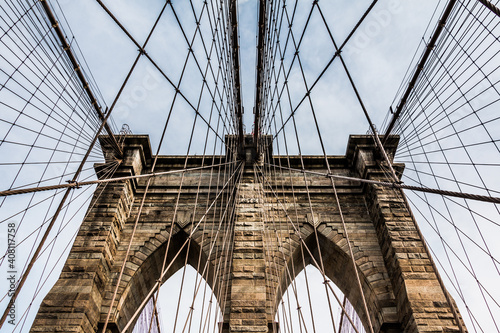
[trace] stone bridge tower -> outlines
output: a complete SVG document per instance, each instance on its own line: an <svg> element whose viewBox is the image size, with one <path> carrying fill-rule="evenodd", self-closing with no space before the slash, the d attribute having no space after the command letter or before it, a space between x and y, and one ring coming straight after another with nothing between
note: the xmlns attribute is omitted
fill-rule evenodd
<svg viewBox="0 0 500 333"><path fill-rule="evenodd" d="M105 320L110 306L113 314L108 325L109 332L121 332L161 276L162 263L168 246L167 261L171 265L161 281L166 279L186 264L190 264L203 275L216 294L227 300L221 307L225 311L221 332L279 332L274 322L276 307L289 283L307 264L322 260L326 277L338 286L351 302L366 328L368 323L351 263L346 240L330 180L320 173L326 173L324 158L320 156L303 156L304 168L319 173L307 175L307 184L302 173L288 171L269 179L255 177L254 168L261 168L261 161L255 162L255 151L245 151L240 154L245 163L241 172L231 180L228 174L215 180L210 176L211 169L162 175L152 179L128 259L125 256L147 180L142 178L108 184L104 191L96 190L91 207L83 223L58 281L43 301L31 332L97 332ZM348 180L335 181L336 186L374 332L458 332L458 327L425 247L404 199L396 189ZM351 135L345 156L329 156L329 163L334 174L371 179L386 179L377 162L372 137ZM153 159L148 136L135 135L125 138L125 157L115 176L130 176L148 173ZM215 198L216 189L222 189L226 182L228 187L218 199L218 207L227 207L226 211L205 215L195 207L195 202L206 202ZM155 172L183 169L185 156L159 156ZM274 156L272 163L301 169L300 157ZM111 300L121 266L126 258L127 262L114 304ZM215 164L231 162L234 156L204 156ZM203 157L191 156L187 168L199 167L203 162ZM387 145L388 154L393 157L398 139L392 136ZM213 231L220 222L228 231L226 240ZM287 227L288 212L293 210L297 230ZM228 274L219 277L213 274L220 265L226 265ZM277 198L271 190L278 185L283 189L284 197ZM306 186L314 209L312 213L307 202ZM215 240L215 249L205 245L207 239ZM181 176L184 182L179 195L178 190ZM395 164L395 168L402 172L404 166ZM308 251L302 251L307 244Z"/></svg>

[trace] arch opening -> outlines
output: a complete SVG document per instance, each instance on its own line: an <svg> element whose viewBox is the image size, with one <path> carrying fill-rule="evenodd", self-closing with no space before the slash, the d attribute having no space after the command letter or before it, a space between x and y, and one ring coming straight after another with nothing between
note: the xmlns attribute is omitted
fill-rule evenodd
<svg viewBox="0 0 500 333"><path fill-rule="evenodd" d="M330 282L332 289L325 286L323 277L320 271L310 263L298 274L285 291L278 306L275 316L275 320L278 324L281 332L333 332L350 333L355 332L364 333L365 331L360 318L349 301L336 285Z"/></svg>
<svg viewBox="0 0 500 333"><path fill-rule="evenodd" d="M214 333L219 331L219 324L222 320L222 315L217 295L206 280L198 273L194 267L188 264L176 272L166 280L160 288L155 312L153 296L149 301L136 321L134 328L133 333L138 333L149 332L153 333L160 332L193 332Z"/></svg>
<svg viewBox="0 0 500 333"><path fill-rule="evenodd" d="M214 270L213 262L209 260L200 245L196 241L186 242L188 236L184 231L180 231L171 237L168 252L166 257L167 269L163 275L157 303L160 308L172 308L161 299L173 299L178 300L182 280L184 293L191 295L191 302L193 298L193 293L197 290L195 300L201 298L208 292L214 305L219 309L219 304L215 296L219 294L221 288L217 273ZM126 286L118 303L118 313L117 326L121 332L126 326L131 333L131 328L136 326L142 321L138 318L145 312L153 313L154 306L148 305L157 294L154 290L157 282L162 273L161 271L168 242L164 242L140 264ZM148 332L151 320L149 319L146 324L142 322L142 326L146 327L145 332ZM176 327L176 331L183 332L183 323L180 328ZM197 288L194 290L194 282L188 281L197 281ZM162 328L161 332L166 331Z"/></svg>
<svg viewBox="0 0 500 333"><path fill-rule="evenodd" d="M275 299L275 311L278 311L277 306L281 304L287 290L292 290L294 281L302 274L307 274L312 268L319 278L314 284L322 286L322 295L326 297L325 285L331 291L338 293L341 303L345 294L350 308L359 315L361 326L365 331L369 330L370 320L375 332L384 329L386 324L392 325L391 317L386 317L385 314L395 310L395 302L391 299L387 300L387 297L392 297L390 282L386 273L376 275L377 279L372 279L377 270L372 269L374 264L368 259L369 254L364 254L361 249L357 249L356 264L368 309L369 321L366 314L363 297L360 292L356 277L343 237L327 237L322 232L318 232L317 240L313 233L304 240L308 250L302 251L300 247L296 248L287 263L287 267L281 274L281 284L277 291ZM321 265L321 261L324 268L324 278L315 264ZM331 294L330 301L331 305L340 303ZM327 318L333 317L329 312ZM324 283L328 280L328 286Z"/></svg>

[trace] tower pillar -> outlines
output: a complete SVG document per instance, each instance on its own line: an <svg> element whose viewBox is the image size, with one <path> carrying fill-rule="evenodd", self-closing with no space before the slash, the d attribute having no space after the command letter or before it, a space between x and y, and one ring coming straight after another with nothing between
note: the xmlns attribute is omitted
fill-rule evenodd
<svg viewBox="0 0 500 333"><path fill-rule="evenodd" d="M66 262L58 280L42 302L37 316L31 329L32 332L94 332L100 320L105 297L105 287L109 282L112 275L112 268L117 250L121 240L123 228L129 216L134 201L136 180L128 180L123 182L109 183L97 187ZM139 175L145 163L144 156L144 145L138 143L146 137L138 137L125 147L123 159L114 177ZM101 137L100 143L105 153L106 162L116 161L111 149L107 144L106 137ZM103 165L95 165L97 173L102 175ZM111 331L116 331L112 322L109 326Z"/></svg>
<svg viewBox="0 0 500 333"><path fill-rule="evenodd" d="M246 333L255 332L270 333L274 332L273 315L270 305L271 301L267 292L268 280L267 274L269 274L265 253L264 226L263 216L264 212L262 197L262 184L255 181L252 168L247 168L244 172L238 187L238 195L236 203L235 231L232 259L230 293L227 297L229 305L226 309L224 332L237 332Z"/></svg>
<svg viewBox="0 0 500 333"><path fill-rule="evenodd" d="M446 297L447 291L443 289L439 281L433 264L431 255L424 243L413 215L403 192L399 189L370 184L365 186L365 196L370 216L373 222L384 261L392 285L396 303L398 324L386 324L381 327L381 332L458 332L458 327L451 307ZM374 146L361 137L355 145L350 144L348 149L352 154L352 164L360 177L367 179L386 182L387 174L380 168L381 160ZM390 158L394 156L397 146L397 136L392 136L385 142ZM403 165L395 165L401 175L403 170ZM465 326L460 318L463 328Z"/></svg>

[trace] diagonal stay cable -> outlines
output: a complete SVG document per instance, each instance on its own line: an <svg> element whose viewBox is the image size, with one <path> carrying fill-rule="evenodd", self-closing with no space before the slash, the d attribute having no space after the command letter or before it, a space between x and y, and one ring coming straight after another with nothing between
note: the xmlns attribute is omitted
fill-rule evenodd
<svg viewBox="0 0 500 333"><path fill-rule="evenodd" d="M365 295L352 249L347 228L337 192L337 189L333 178L329 178L331 183L342 224L343 229L345 233L346 242L348 246L350 260L355 274L357 284L363 303L364 310L368 323L368 327L371 333L373 333L373 326ZM326 154L313 103L310 95L307 95L318 136L325 161L326 166L329 174L331 173L330 165ZM376 131L364 106L342 58L339 53L339 57L344 67L354 89L375 137L378 138ZM304 169L304 164L300 147L300 142L296 126L295 115L292 119L295 131L296 138L300 156L302 169ZM300 56L297 56L300 69L302 75L303 83L308 91L308 86ZM322 265L321 270L325 283L327 283L327 279L324 273L321 251L319 251L319 257L321 265ZM328 32L337 52L338 48L334 40L329 27L327 27ZM309 198L309 191L307 183L306 173L303 173L307 193ZM315 225L314 230L318 247L319 247L319 241ZM320 8L318 5L318 10L326 25L326 21ZM383 150L383 146L375 139L376 143L382 151ZM309 199L311 215L314 216L314 213ZM392 171L392 166L386 155L385 155L387 163L389 164ZM394 180L397 181L398 179L393 170ZM317 5L315 1L312 6Z"/></svg>
<svg viewBox="0 0 500 333"><path fill-rule="evenodd" d="M102 332L106 332L106 328L109 321L118 290L119 286L125 267L126 262L126 258L128 258L132 243L142 211L150 184L151 177L149 178L144 193L137 215L132 232L123 264L120 273L118 277L118 281L115 288L106 319L103 327ZM209 211L213 206L218 198L229 183L229 180L225 185L219 192L209 208L207 210L196 226L193 230L189 238L190 239L192 234L205 218ZM146 299L148 301L155 289L154 287ZM173 262L171 262L169 266L162 272L162 276L164 275ZM187 240L183 245L179 251L176 256L178 256L186 244ZM234 176L237 170L235 172L230 179ZM154 285L157 287L158 282ZM126 331L125 327L122 331Z"/></svg>
<svg viewBox="0 0 500 333"><path fill-rule="evenodd" d="M228 207L231 211L230 216L234 216L236 205L232 205L232 207L229 207L231 200L227 200L224 214L221 216L218 227L217 231L210 244L210 249L208 252L207 257L210 257L212 254L216 244L219 237L219 233L221 229L222 223L227 213L226 214ZM195 285L193 297L182 333L186 332L185 331L188 320L192 319L193 315L194 308L194 304L202 283L204 279L200 279ZM226 238L232 236L232 233L226 231L223 236L222 247L221 251L225 251L225 249L231 247L231 242ZM208 272L209 268L209 260L207 260L200 275L203 276ZM238 197L238 188L235 186L234 190L231 194L230 198L234 197ZM234 227L234 224L227 224L227 228L231 228L231 231ZM200 266L201 250L200 252L198 264ZM227 274L225 271L223 274ZM217 273L220 274L220 272Z"/></svg>
<svg viewBox="0 0 500 333"><path fill-rule="evenodd" d="M37 258L39 253L42 249L45 242L67 199L72 189L71 188L67 188L47 228L44 235L41 240L36 251L35 252L24 273L20 279L17 287L13 295L0 320L0 328L2 327L6 319L10 309L11 304L13 304L22 288ZM104 129L104 126L112 112L108 112L105 117L104 121L102 121L99 129L97 130L93 140L89 146L87 151L73 177L71 182L76 182L91 152L92 151L101 131Z"/></svg>
<svg viewBox="0 0 500 333"><path fill-rule="evenodd" d="M73 53L71 48L66 39L59 24L54 15L48 3L48 0L39 0L43 8L63 47L76 73L94 108L100 119L104 123L104 127L112 140L113 147L117 152L120 156L122 154L122 150L115 138L111 129L108 124L104 114L103 114L100 106L99 106L94 94L90 88L89 84L85 78L78 62Z"/></svg>
<svg viewBox="0 0 500 333"><path fill-rule="evenodd" d="M110 305L105 322L103 326L102 332L105 332L108 323L110 318L114 303L118 290L121 279L125 268L126 260L125 260L122 265L111 301ZM127 249L127 255L124 257L127 258L131 248L132 242L142 210L151 181L150 177L147 182L143 197L141 201L140 207L135 221L132 233ZM160 150L162 146L165 136L168 124L173 110L173 106L174 100L171 107L164 125L157 152L153 161L151 170L154 171L156 165ZM213 130L212 126L205 120L194 106L188 102L190 106L194 108L196 114L200 116L212 131L220 138L219 134ZM162 9L154 26L155 28L166 7L171 1L166 1ZM136 64L141 55L146 54L144 51L145 44L144 47L140 49L140 52L136 60ZM180 95L179 89L174 85L176 88L176 97L178 92ZM152 30L146 42L147 42L153 31ZM179 79L179 86L181 81Z"/></svg>
<svg viewBox="0 0 500 333"><path fill-rule="evenodd" d="M140 45L112 13L102 2L101 0L96 0L106 12L121 29L139 49L139 56L144 55L158 71L167 81L184 100L188 104L190 108L194 110L195 112L220 140L224 143L224 139L215 131L211 125L203 116L191 102L177 86L168 76L161 68L156 62L145 50L145 45L141 47ZM171 1L167 0L164 6L168 5Z"/></svg>
<svg viewBox="0 0 500 333"><path fill-rule="evenodd" d="M314 265L323 276L325 273L315 258L309 247L303 238L300 231L297 226L290 217L283 202L279 199L278 195L275 191L272 186L266 178L262 176L261 179L271 191L276 201L279 205L281 209L284 213L289 223L293 228L295 233L300 241L299 241L306 250L311 260ZM334 295L338 303L342 308L345 311L340 300L336 295L335 291L332 288L330 284L331 281L327 280L326 279L326 283ZM354 323L348 315L348 318L354 329L358 332ZM262 171L259 172L262 174Z"/></svg>
<svg viewBox="0 0 500 333"><path fill-rule="evenodd" d="M86 206L83 203L76 211L63 226L63 222L67 219L66 215L70 211L66 207L66 209L60 223L59 228L51 241L47 243L46 248L39 254L40 258L46 250L47 251L49 247L51 248L47 256L44 266L44 268L40 275L38 284L32 297L30 304L24 313L24 319L22 323L21 332L28 317L29 312L32 308L33 303L45 284L49 279L57 264L63 257L67 249L72 245L77 232L68 240L66 239L62 242L66 242L65 250L61 252L57 260L53 265L47 276L43 282L42 281L44 273L49 264L49 259L54 255L53 251L55 247L58 238L61 239L61 234L70 221L74 219L78 212ZM119 166L119 163L114 163L114 166L105 172L107 173L101 177L111 177ZM70 201L74 201L76 192L72 191ZM102 194L106 185L104 185L98 196ZM92 197L91 195L84 203L88 203ZM21 320L19 320L16 327L21 323ZM95 205L96 201L92 204ZM77 198L80 195L76 195ZM87 216L89 211L87 211Z"/></svg>
<svg viewBox="0 0 500 333"><path fill-rule="evenodd" d="M158 286L165 276L165 275L174 263L176 259L181 253L186 246L188 242L192 237L195 232L201 224L206 218L208 214L224 191L235 177L237 174L241 174L242 170L242 164L240 163L231 176L226 182L212 202L203 215L197 223L190 232L188 237L180 247L177 253L167 267L162 271L161 275L158 280L153 286L135 313L131 317L127 323L121 331L125 333L134 321L137 316L146 303L156 290Z"/></svg>
<svg viewBox="0 0 500 333"><path fill-rule="evenodd" d="M347 43L354 34L365 19L374 7L378 0L374 0L372 3L357 23L348 36L340 46L337 52L333 55L331 59L314 82L298 104L295 108L293 108L292 112L285 121L280 128L274 135L273 139L280 133L289 121L294 113L297 111L300 106L306 99L310 95L311 91L316 85L324 74L328 69L333 62L340 54ZM285 82L287 82L288 77L288 73Z"/></svg>
<svg viewBox="0 0 500 333"><path fill-rule="evenodd" d="M488 250L484 248L476 241L469 235L469 233L463 230L456 225L452 219L450 214L448 210L448 217L441 211L435 207L430 204L430 200L427 199L423 201L429 205L429 210L434 211L435 214L440 217L449 224L459 233L475 246L482 252L489 257L496 263L500 264L500 260L494 257ZM471 214L476 213L468 207L462 205L462 208L468 209ZM458 204L452 200L451 199L451 203ZM420 198L421 198L419 194L415 194ZM426 198L428 196L423 196Z"/></svg>
<svg viewBox="0 0 500 333"><path fill-rule="evenodd" d="M386 130L383 144L386 141L388 136L391 132L405 105L407 100L415 85L429 57L429 56L446 24L448 18L457 0L450 0L443 14L423 55L422 56L410 82L393 115L393 117Z"/></svg>
<svg viewBox="0 0 500 333"><path fill-rule="evenodd" d="M286 254L284 252L284 248L282 240L277 234L278 234L277 228L276 228L274 216L271 216L271 223L276 234L278 252L282 255L282 260L284 264L285 268L287 281L291 287L293 292L294 299L297 305L298 318L299 320L299 325L303 325L305 333L309 333L308 332L306 324L301 305L300 304L297 286L294 277L295 270L292 274L290 271L289 265L285 264L288 262ZM265 176L263 170L258 167L254 167L254 173L256 180L259 176L262 181ZM271 201L266 198L263 186L259 186L261 200L266 201ZM305 268L305 260L304 256L303 247L300 243L301 249L302 261ZM269 224L266 214L263 214L264 224ZM313 326L313 332L316 332L313 317L311 317ZM308 297L310 302L310 297L309 289L307 286ZM281 289L281 284L278 284L276 288ZM312 312L311 303L309 302L309 307ZM277 207L275 209L279 211L281 209ZM283 295L286 291L282 291ZM276 206L278 204L275 200ZM263 181L259 183L263 184ZM278 256L274 256L274 260L275 258Z"/></svg>
<svg viewBox="0 0 500 333"><path fill-rule="evenodd" d="M454 247L450 244L444 238L435 228L435 227L430 224L429 221L426 221L441 240L448 248L454 256L460 263L467 272L469 274L473 277L475 281L478 285L480 289L484 291L489 298L493 301L498 308L500 308L500 303L498 299L493 295L493 292L490 292L483 283L481 283L475 274L467 264L454 249ZM437 209L429 205L433 210L437 211ZM410 201L414 207L418 207L411 201ZM418 196L419 199L425 201L422 197ZM421 215L422 213L419 211Z"/></svg>
<svg viewBox="0 0 500 333"><path fill-rule="evenodd" d="M360 105L362 109L366 119L372 132L372 136L374 140L376 145L381 153L389 169L394 182L398 182L399 178L396 174L391 162L383 145L380 139L377 131L364 104L359 92L350 73L344 60L342 56L339 52L340 50L337 45L334 39L329 27L327 25L327 30L337 53L340 60L357 98ZM322 10L318 5L318 9L322 18L326 23ZM387 140L387 136L383 139Z"/></svg>
<svg viewBox="0 0 500 333"><path fill-rule="evenodd" d="M178 26L184 38L184 40L188 46L188 54L186 58L186 62L182 71L181 76L176 87L176 94L180 93L180 86L187 64L188 59L192 57L201 76L205 85L206 81L206 73L204 73L193 49L193 46L197 35L199 34L201 39L202 32L199 23L203 14L203 10L208 6L205 2L200 13L200 18L194 17L198 23L195 30L193 36L190 41L181 22L173 5L170 1L170 7L175 18ZM211 99L215 100L214 94L208 85L205 86L209 92ZM203 118L199 112L198 106L194 110L199 117ZM207 67L213 68L211 62L207 62ZM226 121L223 124L224 129L227 130L226 125ZM205 120L206 125L210 124ZM221 116L219 109L219 116ZM207 54L207 58L209 57ZM206 49L206 47L203 48Z"/></svg>

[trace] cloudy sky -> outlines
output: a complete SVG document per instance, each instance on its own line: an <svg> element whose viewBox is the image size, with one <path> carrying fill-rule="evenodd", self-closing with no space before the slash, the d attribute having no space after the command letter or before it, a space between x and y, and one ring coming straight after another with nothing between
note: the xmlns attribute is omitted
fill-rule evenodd
<svg viewBox="0 0 500 333"><path fill-rule="evenodd" d="M182 68L189 52L188 44L195 35L196 26L190 3L186 1L173 1L174 12L168 6L145 50L172 81L179 86L186 99L178 98L173 105L175 90L143 55L112 112L118 128L127 123L134 134L149 134L154 152L158 149L161 135L169 110L173 109L164 141L159 152L163 154L186 154L190 133L195 115L189 104L199 105L200 113L208 119L211 102L208 89L203 89L200 71L208 68L201 37L210 45L209 23L205 14L201 20L202 35L196 34L192 48L198 62L189 56L181 81ZM381 126L409 67L413 67L422 50L422 39L427 40L444 5L445 1L417 0L385 0L379 2L345 48L342 54L375 126ZM60 0L52 3L68 36L74 36L106 104L110 106L138 53L137 48L95 1ZM320 130L328 154L344 154L349 134L365 134L368 125L338 58L329 68L311 93L313 104L318 117ZM239 1L239 22L242 92L246 132L252 129L255 88L256 42L258 0ZM335 52L324 23L315 11L305 33L300 49L300 56L308 84L314 81ZM146 3L132 0L105 1L107 6L140 44L144 42L164 2L159 0L150 0ZM328 25L337 43L341 44L372 1L321 0L320 5ZM296 113L302 152L306 154L321 154L318 136L309 134L315 131L310 107L304 103ZM304 96L305 90L300 67L294 66L290 72L289 83L293 105ZM292 30L296 38L301 35L313 1L301 0L297 2L297 9ZM193 134L194 143L189 153L202 154L207 126L198 123ZM193 1L194 12L199 13L203 1ZM43 290L47 291L58 274L56 272ZM485 332L495 330L488 321L483 327ZM429 238L439 243L438 237L430 231ZM216 91L213 80L208 80L211 91ZM285 65L290 63L291 55L286 53ZM290 145L290 153L297 153L297 147ZM210 141L215 145L216 139L212 134ZM172 305L162 304L162 308L169 309ZM35 316L32 310L28 323ZM478 318L488 315L480 312Z"/></svg>
<svg viewBox="0 0 500 333"><path fill-rule="evenodd" d="M404 1L392 0L379 3L374 11L344 50L344 56L362 96L376 124L380 124L385 116L432 15L436 5L435 1ZM137 54L137 49L103 11L96 2L88 1L74 2L62 1L61 5L97 82L107 102L112 101ZM335 62L315 90L314 101L322 122L329 125L321 130L329 139L328 146L330 153L343 154L349 133L365 133L368 123L362 121L362 113L339 62ZM133 133L150 133L153 146L158 142L152 123L162 124L165 105L171 91L146 59L141 59L139 66L126 88L114 114L116 124L128 123ZM241 60L245 127L249 133L253 122L253 109L255 89L255 73L257 1L249 0L239 4ZM148 52L174 81L178 80L187 51L187 45L170 11L167 11L147 47ZM144 39L162 5L162 1L150 1L146 8L133 1L107 2L110 9L141 44ZM317 20L313 20L305 36L300 52L309 78L314 79L330 59L333 49L323 24ZM325 13L332 32L340 44L372 1L323 1L320 6ZM310 1L299 1L294 30L299 37L306 15L310 9ZM291 87L300 97L303 87L295 70L292 75L297 84ZM180 14L189 13L187 3L175 2L174 6ZM314 142L304 148L306 153L317 153ZM193 14L185 19L188 37ZM305 113L299 121L310 122L310 115ZM193 91L189 98L196 99L200 89ZM179 149L178 153L185 153L184 145L176 145ZM166 146L169 153L176 153L175 147ZM193 74L193 83L199 77ZM92 12L90 17L83 14ZM144 88L144 82L150 83Z"/></svg>

